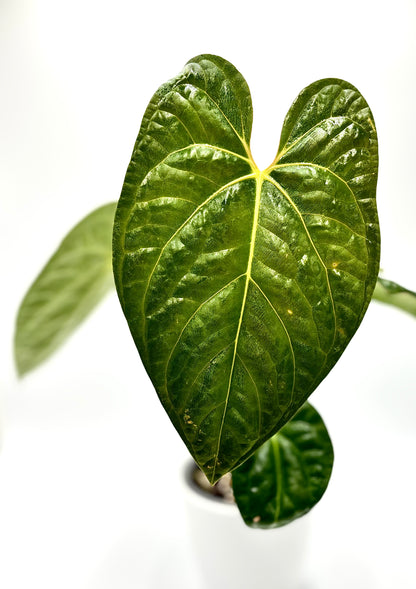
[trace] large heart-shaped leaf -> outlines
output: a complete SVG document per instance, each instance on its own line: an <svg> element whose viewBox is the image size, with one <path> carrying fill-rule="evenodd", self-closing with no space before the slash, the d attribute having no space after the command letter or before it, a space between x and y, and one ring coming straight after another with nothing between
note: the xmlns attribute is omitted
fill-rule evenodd
<svg viewBox="0 0 416 589"><path fill-rule="evenodd" d="M158 89L146 111L126 176L116 215L114 239L114 274L119 297L140 355L166 410L196 461L212 482L241 463L295 414L340 356L359 325L371 297L378 271L379 237L375 195L378 162L376 133L371 111L360 93L346 81L335 79L321 80L302 90L285 119L278 154L270 167L260 172L251 156L249 145L252 122L252 108L249 90L241 74L229 63L216 56L202 55L190 61L179 75Z"/></svg>
<svg viewBox="0 0 416 589"><path fill-rule="evenodd" d="M27 292L19 308L16 325L15 338L15 360L18 373L22 375L38 366L59 347L113 286L111 255L111 236L116 203L110 203L99 208L92 212L73 228L64 239Z"/></svg>
<svg viewBox="0 0 416 589"><path fill-rule="evenodd" d="M308 402L295 414L295 416L239 467L232 472L234 496L243 519L249 527L271 528L283 526L300 517L312 509L322 497L328 485L332 470L334 457L332 444L324 423L319 414Z"/></svg>

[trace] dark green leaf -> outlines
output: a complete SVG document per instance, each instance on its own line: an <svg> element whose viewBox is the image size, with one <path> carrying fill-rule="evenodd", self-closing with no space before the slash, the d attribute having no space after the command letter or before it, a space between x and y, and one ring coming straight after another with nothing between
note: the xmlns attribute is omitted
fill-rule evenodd
<svg viewBox="0 0 416 589"><path fill-rule="evenodd" d="M331 474L334 458L332 445L324 423L317 411L307 402L292 419L276 434L264 444L242 465L232 472L234 496L241 514L246 524L252 527L269 528L282 526L307 513L320 500L328 485Z"/></svg>
<svg viewBox="0 0 416 589"><path fill-rule="evenodd" d="M378 301L395 306L415 316L416 316L416 293L401 286L391 281L379 277L373 294L373 298Z"/></svg>
<svg viewBox="0 0 416 589"><path fill-rule="evenodd" d="M26 294L19 309L15 334L15 361L20 376L33 369L53 353L113 285L111 262L111 238L115 207L115 202L97 209L80 222L65 238Z"/></svg>
<svg viewBox="0 0 416 589"><path fill-rule="evenodd" d="M379 237L375 195L378 159L376 134L371 112L361 94L347 82L335 79L320 80L305 89L292 106L284 124L278 155L270 167L261 173L253 161L249 148L252 120L251 98L246 82L231 64L216 56L203 55L191 60L177 77L159 88L148 106L132 156L116 215L114 239L114 273L119 297L142 360L171 419L195 459L212 482L241 463L295 414L340 356L359 325L370 300L378 271Z"/></svg>

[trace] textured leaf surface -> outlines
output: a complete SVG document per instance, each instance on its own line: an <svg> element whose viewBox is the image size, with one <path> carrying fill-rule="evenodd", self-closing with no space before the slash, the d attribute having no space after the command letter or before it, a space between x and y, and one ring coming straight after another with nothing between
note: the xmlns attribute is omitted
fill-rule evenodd
<svg viewBox="0 0 416 589"><path fill-rule="evenodd" d="M233 471L232 476L234 496L241 514L246 524L252 527L269 528L282 526L305 514L320 500L328 485L332 470L334 457L332 444L324 423L317 411L307 402L290 421L276 434L266 442L241 466Z"/></svg>
<svg viewBox="0 0 416 589"><path fill-rule="evenodd" d="M111 257L111 239L113 222L116 204L112 203L97 209L80 222L65 238L29 289L20 306L17 319L15 335L15 361L20 376L33 369L53 353L113 285Z"/></svg>
<svg viewBox="0 0 416 589"><path fill-rule="evenodd" d="M114 239L114 273L119 297L140 355L168 414L195 459L212 482L242 462L292 417L336 362L361 321L373 291L378 268L379 238L375 196L377 172L377 138L370 109L359 92L345 81L334 79L321 80L304 89L292 106L284 123L278 154L270 167L260 172L251 158L249 144L252 122L252 106L247 83L233 66L219 57L203 55L191 60L177 77L159 88L148 106L132 156L116 215Z"/></svg>
<svg viewBox="0 0 416 589"><path fill-rule="evenodd" d="M407 312L412 315L416 316L416 293L401 286L394 282L379 277L373 294L373 298L379 301L396 307Z"/></svg>

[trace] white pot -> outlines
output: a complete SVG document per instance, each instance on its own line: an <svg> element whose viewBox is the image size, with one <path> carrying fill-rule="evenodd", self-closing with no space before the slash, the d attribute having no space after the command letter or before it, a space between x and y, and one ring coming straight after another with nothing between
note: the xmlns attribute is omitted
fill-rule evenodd
<svg viewBox="0 0 416 589"><path fill-rule="evenodd" d="M182 480L184 484L185 504L190 532L190 540L200 574L202 586L207 588L224 587L228 589L256 589L263 586L275 589L300 589L304 577L303 565L305 560L308 537L309 519L307 515L285 526L269 530L253 529L245 525L236 506L199 490L192 480L193 463L188 463L184 469Z"/></svg>

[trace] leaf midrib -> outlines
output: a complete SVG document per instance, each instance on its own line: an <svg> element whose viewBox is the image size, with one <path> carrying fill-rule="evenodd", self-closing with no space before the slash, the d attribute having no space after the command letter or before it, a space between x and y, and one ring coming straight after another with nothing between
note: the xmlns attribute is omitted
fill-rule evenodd
<svg viewBox="0 0 416 589"><path fill-rule="evenodd" d="M239 320L236 333L233 353L227 390L222 418L218 438L217 448L216 450L212 476L212 482L215 482L215 474L218 463L219 450L221 445L222 433L228 406L237 353L240 333L246 304L248 289L251 277L251 270L254 257L254 253L259 214L260 209L261 191L264 179L264 173L258 170L255 174L256 182L256 193L253 217L252 230L250 240L250 247L247 265L246 278L244 291Z"/></svg>

